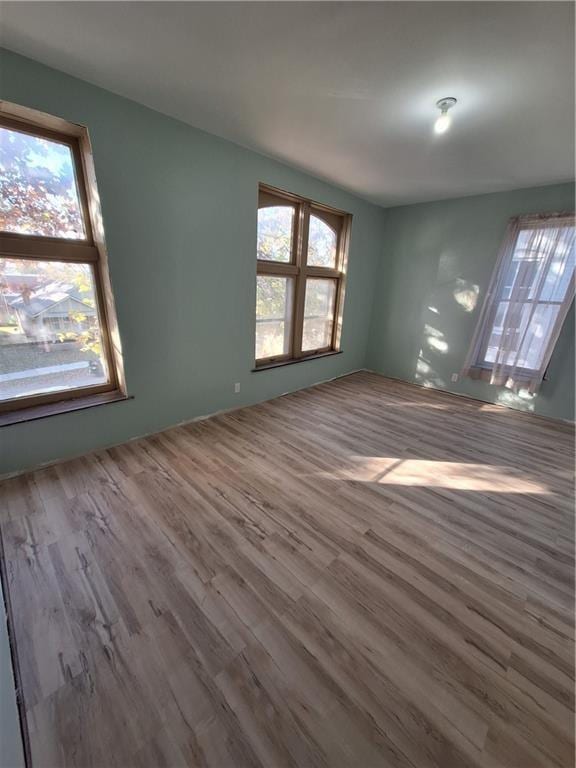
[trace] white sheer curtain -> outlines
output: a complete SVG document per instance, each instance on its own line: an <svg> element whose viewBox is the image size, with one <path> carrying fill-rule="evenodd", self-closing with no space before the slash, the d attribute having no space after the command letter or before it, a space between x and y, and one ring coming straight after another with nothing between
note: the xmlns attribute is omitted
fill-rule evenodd
<svg viewBox="0 0 576 768"><path fill-rule="evenodd" d="M493 384L535 392L541 383L574 295L575 233L573 214L549 214L540 216L516 217L510 221L472 343L471 350L463 372L473 378L483 378Z"/></svg>

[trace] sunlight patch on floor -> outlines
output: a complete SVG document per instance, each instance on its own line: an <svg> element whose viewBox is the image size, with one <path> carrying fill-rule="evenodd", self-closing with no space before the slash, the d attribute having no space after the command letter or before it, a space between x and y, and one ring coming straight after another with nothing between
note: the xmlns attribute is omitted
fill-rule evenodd
<svg viewBox="0 0 576 768"><path fill-rule="evenodd" d="M502 493L548 494L549 490L546 486L509 467L492 465L417 459L403 459L391 457L376 457L352 456L348 458L352 466L326 475L337 478L388 485L439 487L457 490Z"/></svg>
<svg viewBox="0 0 576 768"><path fill-rule="evenodd" d="M532 394L525 390L522 390L517 393L509 390L499 391L496 398L499 404L531 412L534 410L534 403L535 395Z"/></svg>

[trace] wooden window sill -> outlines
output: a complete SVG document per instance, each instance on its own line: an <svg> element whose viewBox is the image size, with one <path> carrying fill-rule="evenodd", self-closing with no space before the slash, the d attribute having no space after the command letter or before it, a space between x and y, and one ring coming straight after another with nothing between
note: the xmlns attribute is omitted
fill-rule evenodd
<svg viewBox="0 0 576 768"><path fill-rule="evenodd" d="M11 411L0 413L0 427L46 418L55 415L67 413L116 402L130 400L134 398L117 391L84 396L52 403L42 404Z"/></svg>
<svg viewBox="0 0 576 768"><path fill-rule="evenodd" d="M342 350L332 350L314 355L305 356L295 359L282 360L274 362L264 363L253 368L251 372L258 372L305 362L342 354Z"/></svg>

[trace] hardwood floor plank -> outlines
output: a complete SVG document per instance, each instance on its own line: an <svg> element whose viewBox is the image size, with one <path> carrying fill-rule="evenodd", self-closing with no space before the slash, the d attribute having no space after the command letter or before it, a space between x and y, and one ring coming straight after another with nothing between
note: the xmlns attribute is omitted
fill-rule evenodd
<svg viewBox="0 0 576 768"><path fill-rule="evenodd" d="M34 767L353 768L574 768L574 441L570 426L362 372L273 400L0 482L0 526Z"/></svg>

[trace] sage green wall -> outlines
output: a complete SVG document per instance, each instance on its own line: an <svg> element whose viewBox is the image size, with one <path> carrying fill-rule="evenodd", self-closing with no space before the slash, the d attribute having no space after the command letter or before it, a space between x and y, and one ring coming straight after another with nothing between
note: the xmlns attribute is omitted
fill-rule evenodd
<svg viewBox="0 0 576 768"><path fill-rule="evenodd" d="M91 136L110 260L110 268L124 352L127 383L133 400L0 429L0 475L115 443L217 410L264 400L364 366L376 267L384 238L382 210L326 183L28 59L3 50L0 55L1 97L88 126ZM352 212L353 220L341 355L252 374L255 325L255 276L257 185L262 181ZM241 394L234 395L234 382L241 382Z"/></svg>
<svg viewBox="0 0 576 768"><path fill-rule="evenodd" d="M110 260L110 269L122 338L128 387L133 400L0 429L0 475L107 446L218 410L260 401L366 366L392 376L518 407L529 406L503 389L467 380L451 383L451 374L460 371L508 218L515 214L574 208L573 186L559 185L383 210L317 179L33 61L0 49L0 97L87 125L91 135ZM354 214L341 355L253 374L257 184L262 181L344 209ZM545 383L533 405L535 412L560 418L574 419L574 313L572 309L558 344ZM465 304L477 285L479 301L471 312ZM446 344L445 351L431 346L433 336ZM239 380L242 393L232 391Z"/></svg>
<svg viewBox="0 0 576 768"><path fill-rule="evenodd" d="M367 359L368 367L387 375L472 396L479 399L513 406L556 418L574 420L574 306L570 311L550 364L547 378L533 402L528 402L503 388L464 378L453 384L452 373L460 373L509 218L514 215L574 209L574 188L571 183L387 209L384 213L386 230L383 253L379 269ZM476 290L477 300L472 309Z"/></svg>

